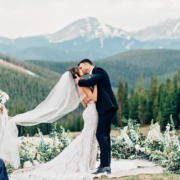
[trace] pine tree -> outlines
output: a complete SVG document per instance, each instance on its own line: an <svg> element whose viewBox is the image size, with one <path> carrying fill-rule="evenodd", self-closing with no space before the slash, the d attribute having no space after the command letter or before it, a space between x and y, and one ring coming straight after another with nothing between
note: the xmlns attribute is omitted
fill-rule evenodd
<svg viewBox="0 0 180 180"><path fill-rule="evenodd" d="M122 105L123 109L122 107L122 112L123 118L124 116L127 120L129 117L129 111L128 96L128 85L126 81L124 88L123 89L123 96L122 103L123 101Z"/></svg>
<svg viewBox="0 0 180 180"><path fill-rule="evenodd" d="M27 110L25 105L24 102L18 102L20 103L16 102L15 107L15 114L20 114L26 112ZM18 129L21 136L23 136L24 132L24 127L22 126L18 126Z"/></svg>
<svg viewBox="0 0 180 180"><path fill-rule="evenodd" d="M173 81L172 92L171 102L172 110L172 115L174 123L174 124L177 128L178 124L178 111L177 107L178 101L178 95L177 97L178 93L178 88L177 79L177 75L174 75Z"/></svg>
<svg viewBox="0 0 180 180"><path fill-rule="evenodd" d="M180 70L178 70L177 75L177 114L178 126L180 126Z"/></svg>
<svg viewBox="0 0 180 180"><path fill-rule="evenodd" d="M138 93L133 91L135 90L132 88L130 93L129 104L129 118L134 119L138 119L138 110L139 102Z"/></svg>
<svg viewBox="0 0 180 180"><path fill-rule="evenodd" d="M147 101L146 92L143 85L143 77L141 74L139 81L138 91L139 99L138 113L138 117L141 124L141 125L145 125L145 124L147 121Z"/></svg>
<svg viewBox="0 0 180 180"><path fill-rule="evenodd" d="M161 126L161 130L165 130L165 128L168 122L169 124L170 122L170 116L172 112L171 104L170 102L171 100L168 92L167 89L164 91L164 99L162 105L163 103L163 108L161 112L162 116L161 119L162 119L160 123L162 124L160 124Z"/></svg>
<svg viewBox="0 0 180 180"><path fill-rule="evenodd" d="M155 74L152 74L151 79L150 85L148 93L148 119L147 123L150 123L153 118L154 118L153 115L153 110L155 107L155 101L157 94L157 78L153 75Z"/></svg>
<svg viewBox="0 0 180 180"><path fill-rule="evenodd" d="M134 93L135 95L134 90L132 87L130 94L129 101L129 117L132 119L134 119Z"/></svg>
<svg viewBox="0 0 180 180"><path fill-rule="evenodd" d="M124 88L123 81L122 77L120 77L118 85L118 96L119 110L119 120L120 124L119 122L120 127L122 127L122 120L121 122L122 118L122 112L123 104L122 106L123 96L123 92Z"/></svg>
<svg viewBox="0 0 180 180"><path fill-rule="evenodd" d="M157 90L157 94L156 98L154 102L153 117L154 120L157 121L158 121L158 112L161 111L162 111L162 107L160 103L162 103L161 100L162 93L164 88L164 84L162 84L164 83L160 84Z"/></svg>

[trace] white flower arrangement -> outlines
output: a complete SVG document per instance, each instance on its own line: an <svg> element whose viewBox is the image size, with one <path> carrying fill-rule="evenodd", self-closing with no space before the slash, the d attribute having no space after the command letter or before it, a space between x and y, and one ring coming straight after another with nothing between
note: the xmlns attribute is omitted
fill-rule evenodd
<svg viewBox="0 0 180 180"><path fill-rule="evenodd" d="M153 143L152 139L153 141L153 138L155 138L157 142L158 141L164 142L164 139L160 129L160 125L156 122L157 123L153 124L153 120L150 127L150 131L148 133L147 137L145 141L146 144Z"/></svg>
<svg viewBox="0 0 180 180"><path fill-rule="evenodd" d="M3 113L4 105L6 102L7 100L8 102L9 98L8 94L4 92L1 90L0 91L0 107L1 113Z"/></svg>
<svg viewBox="0 0 180 180"><path fill-rule="evenodd" d="M24 168L31 168L32 166L32 162L28 161L27 160L24 164Z"/></svg>
<svg viewBox="0 0 180 180"><path fill-rule="evenodd" d="M112 137L111 140L112 144L112 157L119 159L135 159L140 158L147 159L156 163L164 167L173 172L178 171L180 164L180 145L178 137L176 134L176 131L172 124L167 124L166 129L164 136L160 130L160 127L158 123L153 124L153 121L152 123L147 137L142 135L138 128L130 124L130 123L121 130L121 134L116 138ZM38 130L39 138L22 137L21 139L20 146L21 150L20 155L22 162L24 159L24 165L21 166L27 168L40 164L45 163L49 161L61 153L68 145L72 140L62 126L59 131L54 130L48 138L44 138L42 133ZM100 157L100 151L98 148L97 157ZM127 131L129 127L129 133ZM135 137L136 141L133 141ZM169 128L172 127L172 130Z"/></svg>
<svg viewBox="0 0 180 180"><path fill-rule="evenodd" d="M125 126L121 132L121 136L120 134L117 138L120 140L123 140L124 138L125 143L130 147L134 146L133 145L132 142L126 132L127 132L128 126Z"/></svg>
<svg viewBox="0 0 180 180"><path fill-rule="evenodd" d="M140 145L138 144L135 145L136 151L139 151L140 149Z"/></svg>
<svg viewBox="0 0 180 180"><path fill-rule="evenodd" d="M5 104L7 100L8 102L9 99L9 95L1 90L0 91L0 103Z"/></svg>
<svg viewBox="0 0 180 180"><path fill-rule="evenodd" d="M141 152L145 152L145 148L143 147L141 148L140 149Z"/></svg>

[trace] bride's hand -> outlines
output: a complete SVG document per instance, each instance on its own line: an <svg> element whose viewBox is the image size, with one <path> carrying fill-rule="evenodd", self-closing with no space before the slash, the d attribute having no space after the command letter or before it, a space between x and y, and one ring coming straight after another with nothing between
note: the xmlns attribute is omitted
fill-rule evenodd
<svg viewBox="0 0 180 180"><path fill-rule="evenodd" d="M8 116L8 119L12 119L12 117Z"/></svg>
<svg viewBox="0 0 180 180"><path fill-rule="evenodd" d="M5 109L4 108L3 104L0 109L1 110Z"/></svg>
<svg viewBox="0 0 180 180"><path fill-rule="evenodd" d="M78 78L74 79L74 80L76 84L77 86L78 84L79 79L80 80L79 76L76 74L74 75Z"/></svg>
<svg viewBox="0 0 180 180"><path fill-rule="evenodd" d="M84 103L87 104L89 104L92 100L90 98L86 97L84 99Z"/></svg>

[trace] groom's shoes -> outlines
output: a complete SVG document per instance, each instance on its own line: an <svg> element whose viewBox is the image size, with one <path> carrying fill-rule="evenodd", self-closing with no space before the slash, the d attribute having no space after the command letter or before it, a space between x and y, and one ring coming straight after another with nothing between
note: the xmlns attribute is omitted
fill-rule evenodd
<svg viewBox="0 0 180 180"><path fill-rule="evenodd" d="M102 166L100 164L96 169L98 169Z"/></svg>
<svg viewBox="0 0 180 180"><path fill-rule="evenodd" d="M94 173L92 173L93 175L100 176L104 175L112 173L111 172L111 167L110 166L106 167L103 167L99 166L98 170Z"/></svg>

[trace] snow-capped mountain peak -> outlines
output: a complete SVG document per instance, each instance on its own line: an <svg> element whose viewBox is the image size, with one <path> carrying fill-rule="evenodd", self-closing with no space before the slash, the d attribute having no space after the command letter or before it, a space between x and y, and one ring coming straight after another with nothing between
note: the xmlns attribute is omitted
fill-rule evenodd
<svg viewBox="0 0 180 180"><path fill-rule="evenodd" d="M160 39L176 39L180 38L180 18L178 19L168 19L165 21L158 24L159 25L151 26L149 27L135 32L131 32L130 35L137 39L141 41L153 40Z"/></svg>
<svg viewBox="0 0 180 180"><path fill-rule="evenodd" d="M87 41L90 41L96 38L100 38L103 42L103 39L116 37L120 37L126 39L131 39L131 36L127 33L124 31L120 29L112 27L112 26L106 24L99 20L95 18L89 17L86 18L78 20L59 31L46 37L49 41L50 42L56 43L70 40L74 39L78 37L85 37L83 38Z"/></svg>

